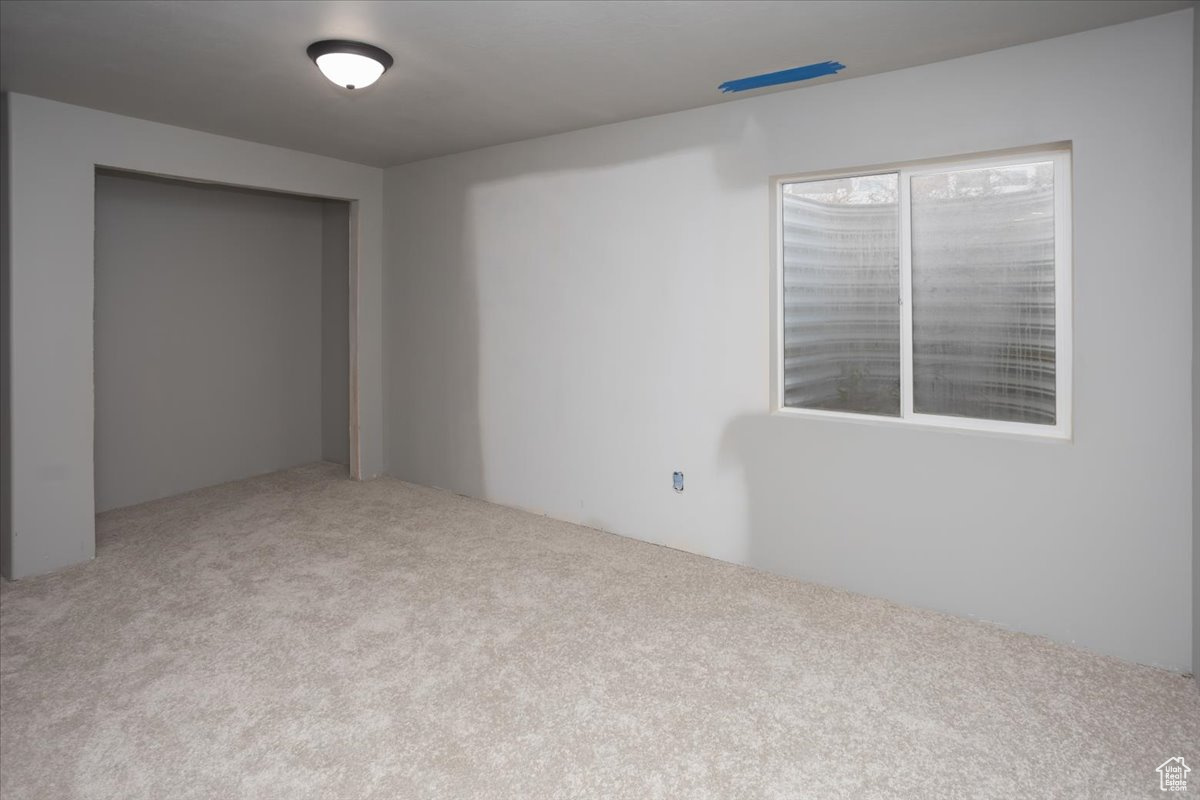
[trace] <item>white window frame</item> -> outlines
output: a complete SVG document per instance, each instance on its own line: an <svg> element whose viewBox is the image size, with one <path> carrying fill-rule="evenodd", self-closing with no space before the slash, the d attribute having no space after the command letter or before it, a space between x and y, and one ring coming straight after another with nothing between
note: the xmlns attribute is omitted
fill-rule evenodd
<svg viewBox="0 0 1200 800"><path fill-rule="evenodd" d="M771 413L778 416L847 421L871 424L951 430L1005 436L1070 441L1072 410L1072 211L1071 151L1069 142L988 154L902 163L831 172L790 174L771 177L772 236L771 257ZM1033 163L1048 162L1054 163L1056 386L1056 424L1050 425L915 413L913 409L913 354L911 218L911 181L912 177L975 168ZM784 406L783 246L782 197L785 184L883 174L898 174L899 202L901 413L899 417L842 411L796 408Z"/></svg>

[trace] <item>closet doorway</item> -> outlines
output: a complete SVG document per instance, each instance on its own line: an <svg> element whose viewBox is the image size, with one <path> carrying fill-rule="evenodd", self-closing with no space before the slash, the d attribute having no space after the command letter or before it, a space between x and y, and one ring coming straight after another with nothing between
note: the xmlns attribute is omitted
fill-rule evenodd
<svg viewBox="0 0 1200 800"><path fill-rule="evenodd" d="M344 465L348 478L357 459L353 357L353 210L351 202L180 180L98 168L95 181L95 500L97 513L238 479L320 461Z"/></svg>

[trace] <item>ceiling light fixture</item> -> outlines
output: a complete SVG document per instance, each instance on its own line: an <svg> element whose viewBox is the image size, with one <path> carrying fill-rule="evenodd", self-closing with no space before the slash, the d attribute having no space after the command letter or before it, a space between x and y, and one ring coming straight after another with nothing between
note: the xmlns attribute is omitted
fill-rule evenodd
<svg viewBox="0 0 1200 800"><path fill-rule="evenodd" d="M377 47L363 43L343 40L323 40L311 44L307 49L307 53L324 75L335 84L351 90L363 88L372 84L393 64L393 58L385 51Z"/></svg>

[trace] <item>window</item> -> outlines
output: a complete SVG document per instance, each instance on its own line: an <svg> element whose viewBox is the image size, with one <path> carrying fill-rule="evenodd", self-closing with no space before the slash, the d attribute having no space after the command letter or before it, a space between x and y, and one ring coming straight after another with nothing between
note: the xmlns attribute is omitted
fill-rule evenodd
<svg viewBox="0 0 1200 800"><path fill-rule="evenodd" d="M788 178L776 180L775 405L780 412L831 417L888 419L909 423L1065 438L1069 436L1070 344L1070 152L1054 149L1013 155L912 165L857 174Z"/></svg>

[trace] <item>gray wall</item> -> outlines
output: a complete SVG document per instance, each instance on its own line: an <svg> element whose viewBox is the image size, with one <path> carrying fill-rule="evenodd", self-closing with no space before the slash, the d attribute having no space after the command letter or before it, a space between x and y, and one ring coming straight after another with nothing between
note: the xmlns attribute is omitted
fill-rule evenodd
<svg viewBox="0 0 1200 800"><path fill-rule="evenodd" d="M8 112L8 94L0 94L0 575L11 575L12 490L11 471L11 393L10 386L11 364L11 334L10 209L10 189L9 185L10 163Z"/></svg>
<svg viewBox="0 0 1200 800"><path fill-rule="evenodd" d="M322 347L322 458L326 461L349 465L349 236L350 219L348 203L337 201L324 201L322 213L322 287L321 291Z"/></svg>
<svg viewBox="0 0 1200 800"><path fill-rule="evenodd" d="M1200 683L1200 323L1196 320L1200 311L1200 223L1197 219L1200 214L1200 14L1193 9L1193 127L1192 131L1193 159L1192 209L1193 257L1192 287L1193 297L1193 352L1192 418L1193 430L1192 490L1193 494L1192 597L1193 672Z"/></svg>
<svg viewBox="0 0 1200 800"><path fill-rule="evenodd" d="M96 177L95 280L95 441L96 508L101 511L322 459L323 203L315 200L102 172ZM346 235L332 243L342 248L342 262L333 259L329 269L345 275ZM346 429L344 401L339 408L343 438ZM331 362L344 373L345 354ZM334 300L345 304L344 290ZM346 395L344 377L337 388Z"/></svg>
<svg viewBox="0 0 1200 800"><path fill-rule="evenodd" d="M951 61L467 153L388 170L385 284L389 469L399 476L766 570L991 621L1126 658L1183 670L1191 664L1192 519L1190 342L1191 338L1192 11L1187 11ZM1065 443L769 414L769 176L941 157L1072 140L1074 183L1074 439ZM685 493L671 490L672 470L686 473Z"/></svg>

